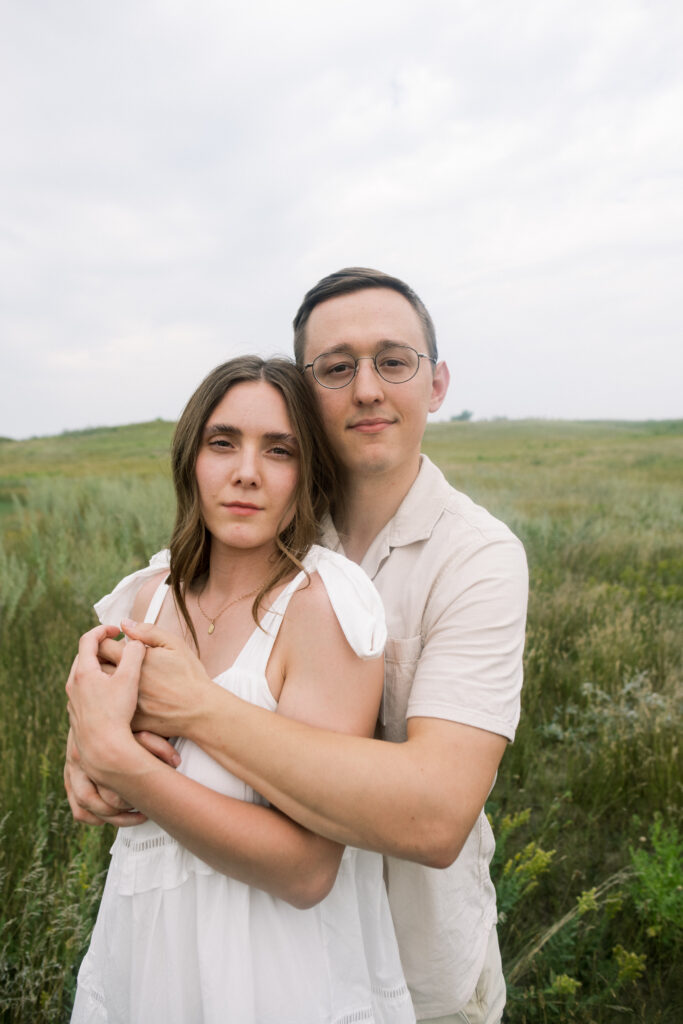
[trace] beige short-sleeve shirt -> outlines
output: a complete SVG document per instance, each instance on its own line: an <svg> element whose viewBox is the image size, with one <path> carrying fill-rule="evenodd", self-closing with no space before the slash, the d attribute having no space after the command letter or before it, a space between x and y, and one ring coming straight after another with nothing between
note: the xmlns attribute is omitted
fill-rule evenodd
<svg viewBox="0 0 683 1024"><path fill-rule="evenodd" d="M374 540L361 564L375 584L384 602L388 628L384 696L380 717L380 735L396 743L406 738L406 722L409 717L433 717L475 726L513 739L519 718L528 577L522 544L505 525L451 486L426 456L422 456L418 477L393 518ZM419 1019L457 1012L473 994L485 955L489 932L496 919L495 891L488 872L495 841L483 811L455 863L444 871L385 857L385 877L403 965ZM331 521L326 522L322 542L337 551L343 548Z"/></svg>

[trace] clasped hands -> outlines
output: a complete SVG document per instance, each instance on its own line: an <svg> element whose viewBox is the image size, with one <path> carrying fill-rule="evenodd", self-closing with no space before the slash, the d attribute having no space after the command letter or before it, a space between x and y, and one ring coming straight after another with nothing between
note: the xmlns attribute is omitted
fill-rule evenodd
<svg viewBox="0 0 683 1024"><path fill-rule="evenodd" d="M178 754L165 737L183 734L192 708L200 698L202 686L210 682L199 661L180 638L153 625L124 620L122 628L130 642L114 640L121 630L111 626L98 626L83 635L66 686L70 724L64 771L64 784L74 819L83 823L99 825L109 823L119 826L140 824L146 817L135 810L107 783L124 760L123 755L135 741L151 754L175 768L181 762Z"/></svg>

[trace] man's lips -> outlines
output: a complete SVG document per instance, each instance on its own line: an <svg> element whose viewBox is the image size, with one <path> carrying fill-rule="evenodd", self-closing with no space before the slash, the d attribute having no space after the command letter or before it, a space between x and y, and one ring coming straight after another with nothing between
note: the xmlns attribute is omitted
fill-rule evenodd
<svg viewBox="0 0 683 1024"><path fill-rule="evenodd" d="M349 424L348 429L365 434L373 434L381 432L393 424L394 421L386 418L366 418Z"/></svg>

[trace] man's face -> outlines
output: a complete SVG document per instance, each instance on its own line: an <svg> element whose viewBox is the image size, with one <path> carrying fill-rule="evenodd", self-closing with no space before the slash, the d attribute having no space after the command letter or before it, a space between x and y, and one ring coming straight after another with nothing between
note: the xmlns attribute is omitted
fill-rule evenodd
<svg viewBox="0 0 683 1024"><path fill-rule="evenodd" d="M362 358L352 382L343 388L326 389L314 380L310 369L306 371L320 410L330 442L345 467L354 474L371 475L406 472L414 474L428 412L435 412L443 401L448 383L448 372L444 363L439 364L434 372L429 360L421 359L418 372L411 380L401 383L387 383L378 374L371 359ZM427 344L417 313L403 296L391 289L372 288L326 300L314 308L305 327L305 364L311 363L319 354L333 351L359 358L375 356L388 342L410 346L419 353L427 353Z"/></svg>

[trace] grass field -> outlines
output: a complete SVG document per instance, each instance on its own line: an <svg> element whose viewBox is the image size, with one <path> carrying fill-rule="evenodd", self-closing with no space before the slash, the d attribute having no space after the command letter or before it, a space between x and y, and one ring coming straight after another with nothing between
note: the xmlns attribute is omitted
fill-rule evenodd
<svg viewBox="0 0 683 1024"><path fill-rule="evenodd" d="M677 1022L683 1019L683 831L680 723L683 706L683 421L642 423L497 422L435 424L429 428L424 448L452 482L509 523L526 544L531 586L522 717L516 741L508 750L488 806L498 841L493 870L499 897L501 943L509 986L507 1022ZM0 444L0 1020L31 1023L67 1021L76 972L95 915L112 832L73 825L60 781L67 724L63 688L78 635L92 624L91 602L167 542L172 509L167 457L172 424L157 422Z"/></svg>

